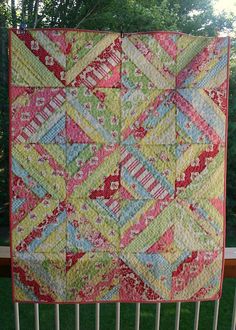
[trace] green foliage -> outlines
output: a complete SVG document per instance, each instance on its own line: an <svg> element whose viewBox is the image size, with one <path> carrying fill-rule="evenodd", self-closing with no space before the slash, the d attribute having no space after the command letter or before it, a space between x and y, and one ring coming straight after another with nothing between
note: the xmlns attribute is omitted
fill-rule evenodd
<svg viewBox="0 0 236 330"><path fill-rule="evenodd" d="M10 9L6 4L6 0L0 7L0 16L8 16L11 11L11 17L8 17L8 23L13 24L18 23L22 20L28 23L28 27L34 27L36 15L36 27L78 27L88 29L108 30L119 31L122 29L127 32L155 30L176 30L188 33L207 35L215 35L217 31L228 30L232 30L236 18L232 15L227 15L224 12L219 15L214 15L213 4L213 0L208 1L204 0L138 0L82 0L78 1L70 0L47 0L43 1L33 0L22 0L18 6L14 5L15 1L11 1L12 5ZM16 14L16 23L14 17L14 10Z"/></svg>
<svg viewBox="0 0 236 330"><path fill-rule="evenodd" d="M203 0L172 0L148 0L150 1L142 0L138 1L134 0L102 0L96 1L92 0L78 1L57 1L47 0L41 14L41 24L52 26L67 27L78 27L92 29L109 30L120 31L121 29L128 32L158 30L177 30L188 33L214 35L217 30L221 30L227 28L232 28L232 24L235 20L235 18L222 15L215 16L213 11L212 2ZM192 15L193 11L196 14Z"/></svg>
<svg viewBox="0 0 236 330"><path fill-rule="evenodd" d="M7 48L8 44L7 35L7 30L1 29L0 44L0 55L1 59L0 64L0 75L1 79L0 90L0 143L0 194L1 198L0 209L0 221L6 224L8 223L8 207L9 203L8 180L8 168L9 170L8 161L8 125L9 121L8 102L8 63ZM4 22L4 17L0 17L1 22Z"/></svg>
<svg viewBox="0 0 236 330"><path fill-rule="evenodd" d="M229 109L228 132L228 146L227 169L227 246L235 246L236 215L236 191L235 187L236 179L236 120L236 105L235 101L236 95L236 40L231 41L231 53L230 68L229 101Z"/></svg>
<svg viewBox="0 0 236 330"><path fill-rule="evenodd" d="M0 2L0 26L3 27L7 25L8 22L9 24L11 17L9 8L6 3L6 2L2 1L4 2Z"/></svg>

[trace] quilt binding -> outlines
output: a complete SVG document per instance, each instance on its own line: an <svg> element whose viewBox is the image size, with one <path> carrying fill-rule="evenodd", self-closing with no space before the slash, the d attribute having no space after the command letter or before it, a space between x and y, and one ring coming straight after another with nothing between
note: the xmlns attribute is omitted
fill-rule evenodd
<svg viewBox="0 0 236 330"><path fill-rule="evenodd" d="M10 234L10 248L11 270L12 294L12 302L23 302L15 299L13 271L13 264L12 227L12 191L11 187L12 175L12 161L11 157L12 153L12 121L11 123L12 115L12 100L11 96L12 78L12 56L11 33L17 29L15 28L8 28L9 63L8 68L9 69L8 80L8 84L9 92L8 90L9 104L9 137L8 141L9 147L9 157L8 161L9 169L9 208ZM228 118L229 96L229 77L230 45L230 38L228 35L227 69L227 91L226 98L227 96L226 109L225 135L224 166L224 201L223 224L223 240L222 263L221 271L220 290L217 299L220 299L222 295L222 290L224 275L224 263L226 239L226 190L227 168L228 137ZM58 302L56 301L52 303L48 302L38 302L41 304L56 304L58 303L62 305L79 304L90 304L101 303L105 304L114 303L143 303L145 304L162 303L193 302L193 300L184 300L179 299L175 300L148 301L144 300L129 300L125 301L115 300L110 301L82 302L73 301L67 302ZM36 28L29 30L40 31L44 30L51 31L57 31L61 30L82 32L103 33L120 33L120 32L84 29L66 28ZM167 30L168 31L156 31L131 32L121 32L121 33L121 37L130 35L139 34L165 33L170 32L181 35L186 35L191 36L191 34L183 33L183 32ZM216 301L215 297L199 300L202 301ZM34 304L35 302L25 300L24 303Z"/></svg>

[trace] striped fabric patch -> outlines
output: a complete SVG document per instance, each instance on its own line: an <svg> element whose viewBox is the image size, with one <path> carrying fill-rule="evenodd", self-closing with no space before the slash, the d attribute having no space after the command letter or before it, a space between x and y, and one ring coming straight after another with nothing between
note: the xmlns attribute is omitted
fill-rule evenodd
<svg viewBox="0 0 236 330"><path fill-rule="evenodd" d="M57 303L200 301L220 299L221 293L224 252L226 147L227 137L229 39L222 37L197 37L176 32L160 32L124 34L62 29L31 29L24 31L10 29L10 138L11 246L14 301Z"/></svg>

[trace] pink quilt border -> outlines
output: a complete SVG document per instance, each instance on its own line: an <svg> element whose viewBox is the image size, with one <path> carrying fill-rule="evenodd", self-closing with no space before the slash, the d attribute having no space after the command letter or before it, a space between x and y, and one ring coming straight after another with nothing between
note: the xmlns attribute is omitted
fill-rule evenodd
<svg viewBox="0 0 236 330"><path fill-rule="evenodd" d="M12 175L12 162L11 155L12 150L11 146L12 140L12 124L11 120L12 116L12 95L11 91L12 71L12 63L11 52L12 48L11 41L11 32L16 30L16 28L8 28L9 54L9 65L8 84L9 90L8 94L9 98L9 137L8 141L9 145L9 157L8 161L9 167L9 195L10 199L9 204L10 237L10 248L11 270L12 294L12 303L17 302L21 303L34 304L35 302L25 300L24 302L18 300L14 298L15 294L13 274L13 258L12 235L12 191L11 187ZM228 38L227 76L227 99L225 133L224 172L224 212L223 231L224 235L223 240L222 265L221 274L221 280L219 293L212 298L202 299L199 301L214 301L221 298L224 275L224 262L226 242L226 190L227 168L228 142L228 132L229 92L230 62L230 51L231 41L229 35ZM194 300L159 300L155 301L129 300L126 301L122 300L105 301L101 300L102 301L90 302L58 302L56 301L52 303L46 302L38 302L42 304L50 305L55 304L65 305L78 304L84 304L82 305L101 303L105 304L114 303L142 303L147 304L166 303L189 302L194 302ZM34 31L51 30L62 30L83 32L104 33L119 33L121 32L109 31L68 28L35 28ZM183 32L167 30L169 31L148 31L123 33L123 35L143 34L162 33L174 33L180 35L192 35Z"/></svg>

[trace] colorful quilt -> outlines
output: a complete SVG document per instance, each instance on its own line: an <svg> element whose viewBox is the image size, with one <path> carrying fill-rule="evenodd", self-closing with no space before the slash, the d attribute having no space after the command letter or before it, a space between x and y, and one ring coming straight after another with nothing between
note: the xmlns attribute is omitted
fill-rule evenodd
<svg viewBox="0 0 236 330"><path fill-rule="evenodd" d="M23 32L12 28L9 33L10 43L10 141L11 241L13 292L13 301L57 303L198 301L218 299L221 294L225 231L225 196L228 84L229 39L224 37L199 37L173 32L159 32L124 34L66 29L30 29Z"/></svg>

